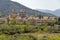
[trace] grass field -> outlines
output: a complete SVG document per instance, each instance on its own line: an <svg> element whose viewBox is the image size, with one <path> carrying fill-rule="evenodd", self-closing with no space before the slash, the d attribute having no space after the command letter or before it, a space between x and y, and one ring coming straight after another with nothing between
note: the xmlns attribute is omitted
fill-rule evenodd
<svg viewBox="0 0 60 40"><path fill-rule="evenodd" d="M60 40L60 33L24 33L20 34L11 35L1 34L0 36L0 40L16 40L14 39L19 40Z"/></svg>
<svg viewBox="0 0 60 40"><path fill-rule="evenodd" d="M23 35L27 35L31 35L35 37L36 38L38 39L36 40L60 40L60 33L28 33ZM22 35L24 34L20 34Z"/></svg>
<svg viewBox="0 0 60 40"><path fill-rule="evenodd" d="M38 40L60 40L60 33L56 34L57 33L53 33L49 34L51 33L48 33L44 34L38 34Z"/></svg>

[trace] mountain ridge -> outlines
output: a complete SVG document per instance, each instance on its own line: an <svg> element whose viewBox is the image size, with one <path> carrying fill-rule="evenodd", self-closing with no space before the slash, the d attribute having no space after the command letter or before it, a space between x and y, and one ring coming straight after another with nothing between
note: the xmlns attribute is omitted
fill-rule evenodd
<svg viewBox="0 0 60 40"><path fill-rule="evenodd" d="M57 9L53 11L52 10L48 10L40 9L36 9L39 11L46 12L44 13L49 13L53 14L57 16L60 16L60 9Z"/></svg>
<svg viewBox="0 0 60 40"><path fill-rule="evenodd" d="M10 14L12 9L14 9L17 14L21 9L27 13L31 15L36 15L39 16L37 15L48 16L54 16L55 18L55 15L46 13L36 10L31 9L17 2L16 2L9 0L0 0L0 12L5 15L6 14Z"/></svg>

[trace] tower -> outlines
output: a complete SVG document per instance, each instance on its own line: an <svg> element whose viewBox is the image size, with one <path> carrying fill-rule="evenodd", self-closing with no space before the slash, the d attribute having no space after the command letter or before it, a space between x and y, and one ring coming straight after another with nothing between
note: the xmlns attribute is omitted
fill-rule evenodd
<svg viewBox="0 0 60 40"><path fill-rule="evenodd" d="M18 14L18 16L23 17L21 18L25 17L24 11L22 10L20 10Z"/></svg>
<svg viewBox="0 0 60 40"><path fill-rule="evenodd" d="M14 9L12 9L11 16L10 14L11 18L15 18L16 16Z"/></svg>

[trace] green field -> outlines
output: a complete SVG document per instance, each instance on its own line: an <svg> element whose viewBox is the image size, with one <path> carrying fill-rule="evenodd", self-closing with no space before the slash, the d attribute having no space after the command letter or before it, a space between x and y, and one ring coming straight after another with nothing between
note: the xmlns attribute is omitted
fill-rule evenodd
<svg viewBox="0 0 60 40"><path fill-rule="evenodd" d="M53 33L49 34L51 33L47 33L45 34L38 34L38 40L60 40L60 33L58 34Z"/></svg>
<svg viewBox="0 0 60 40"><path fill-rule="evenodd" d="M0 40L60 40L60 32L59 34L53 33L49 34L51 33L26 33L22 34L18 34L12 35L1 34L0 36Z"/></svg>

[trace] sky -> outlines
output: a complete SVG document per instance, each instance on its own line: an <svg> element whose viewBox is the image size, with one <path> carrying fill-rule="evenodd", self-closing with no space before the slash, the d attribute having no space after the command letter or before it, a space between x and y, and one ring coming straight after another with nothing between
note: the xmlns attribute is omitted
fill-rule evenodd
<svg viewBox="0 0 60 40"><path fill-rule="evenodd" d="M14 1L18 2L32 9L44 9L53 10L60 9L60 0L11 0Z"/></svg>

